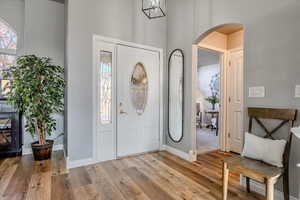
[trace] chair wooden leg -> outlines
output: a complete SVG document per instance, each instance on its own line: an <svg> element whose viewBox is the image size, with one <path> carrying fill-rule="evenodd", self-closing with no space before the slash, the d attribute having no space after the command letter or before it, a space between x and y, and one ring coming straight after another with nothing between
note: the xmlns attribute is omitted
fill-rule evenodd
<svg viewBox="0 0 300 200"><path fill-rule="evenodd" d="M246 177L246 188L248 193L250 193L251 192L250 187L250 178L248 177Z"/></svg>
<svg viewBox="0 0 300 200"><path fill-rule="evenodd" d="M270 179L266 180L266 196L267 198L265 199L270 200L274 200L274 186L275 182L274 179Z"/></svg>
<svg viewBox="0 0 300 200"><path fill-rule="evenodd" d="M290 197L289 192L289 174L287 169L284 173L283 178L283 188L284 196L284 200L289 200L289 195Z"/></svg>
<svg viewBox="0 0 300 200"><path fill-rule="evenodd" d="M227 200L228 192L228 183L229 171L227 167L227 163L224 162L223 165L223 200Z"/></svg>

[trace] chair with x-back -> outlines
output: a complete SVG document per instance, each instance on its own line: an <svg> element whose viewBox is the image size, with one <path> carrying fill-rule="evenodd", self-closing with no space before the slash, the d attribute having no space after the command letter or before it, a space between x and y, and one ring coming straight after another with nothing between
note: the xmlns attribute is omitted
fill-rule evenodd
<svg viewBox="0 0 300 200"><path fill-rule="evenodd" d="M280 177L283 177L283 183L284 199L289 200L289 161L292 136L290 129L293 125L297 115L297 110L293 109L283 109L261 108L248 108L249 124L249 133L252 133L253 120L266 132L265 138L269 138L274 140L274 133L280 129L286 124L288 124L289 128L287 132L288 133L288 137L283 157L283 168L272 166L263 162L247 158L241 156L230 158L224 159L223 164L223 200L227 200L228 181L229 171L235 172L240 174L246 177L246 182L247 192L250 192L250 179L266 184L266 192L267 200L274 200L274 185ZM275 119L281 121L279 125L271 131L266 127L261 119Z"/></svg>

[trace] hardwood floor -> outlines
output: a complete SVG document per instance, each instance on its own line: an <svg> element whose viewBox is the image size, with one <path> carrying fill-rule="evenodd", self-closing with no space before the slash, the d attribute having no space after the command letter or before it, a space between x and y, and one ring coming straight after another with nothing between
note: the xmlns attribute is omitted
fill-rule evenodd
<svg viewBox="0 0 300 200"><path fill-rule="evenodd" d="M166 152L151 153L102 163L74 169L66 171L62 152L54 152L52 161L38 162L32 162L32 156L26 156L15 158L0 160L0 199L3 200L109 200L214 200L221 199L221 162L223 158L234 155L217 151L214 151L198 156L198 161L194 163L190 163L170 154ZM239 185L239 174L230 174L230 185L229 200L246 200L263 199L262 197L252 194L247 194Z"/></svg>

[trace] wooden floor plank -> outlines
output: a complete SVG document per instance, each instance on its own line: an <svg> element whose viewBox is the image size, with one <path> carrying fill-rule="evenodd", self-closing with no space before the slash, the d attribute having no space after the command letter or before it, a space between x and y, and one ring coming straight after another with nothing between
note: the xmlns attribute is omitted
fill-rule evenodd
<svg viewBox="0 0 300 200"><path fill-rule="evenodd" d="M119 200L220 200L222 189L222 160L235 155L218 151L213 151L202 155L198 155L198 161L193 163L183 160L178 157L166 152L156 152L133 156L113 161L109 161L89 166L66 170L63 151L53 153L52 161L34 162L31 155L21 157L4 159L0 159L0 199L5 200ZM252 200L263 199L263 197L254 193L248 194L239 184L239 174L230 174L229 195L229 200Z"/></svg>
<svg viewBox="0 0 300 200"><path fill-rule="evenodd" d="M118 168L114 163L118 162L120 161L113 161L109 162L106 162L102 164L102 165L106 172L108 174L114 185L122 194L125 199L140 200L149 199L147 196L141 189L138 185L134 183L130 177L126 174L122 168Z"/></svg>
<svg viewBox="0 0 300 200"><path fill-rule="evenodd" d="M168 193L163 190L153 182L146 176L137 169L138 168L133 167L125 170L126 172L143 191L150 199L161 200L173 200L173 199Z"/></svg>
<svg viewBox="0 0 300 200"><path fill-rule="evenodd" d="M99 193L96 188L97 187L93 184L89 184L89 185L80 186L73 190L73 199L76 200L102 200Z"/></svg>
<svg viewBox="0 0 300 200"><path fill-rule="evenodd" d="M20 200L24 200L28 191L29 184L31 179L33 168L33 161L32 156L23 156L18 163L18 166L16 171L11 180L4 193L4 197L8 199Z"/></svg>
<svg viewBox="0 0 300 200"><path fill-rule="evenodd" d="M52 176L56 176L58 175L67 174L68 172L68 171L66 167L66 162L65 160L63 151L55 151L57 152L53 152L52 159Z"/></svg>
<svg viewBox="0 0 300 200"><path fill-rule="evenodd" d="M102 165L94 165L86 167L88 168L88 172L99 194L100 199L104 199L113 200L113 199L126 200L123 196L121 192L118 190L116 188L111 180L111 179L106 172L101 166Z"/></svg>
<svg viewBox="0 0 300 200"><path fill-rule="evenodd" d="M52 176L52 180L51 195L51 200L72 200L74 197L71 195L73 194L67 180L67 175L65 174L61 175Z"/></svg>
<svg viewBox="0 0 300 200"><path fill-rule="evenodd" d="M150 155L147 155L143 157L138 158L153 168L154 173L157 173L166 178L168 181L174 185L174 188L178 188L178 190L182 189L189 194L189 197L191 192L194 199L194 196L199 196L204 193L208 193L209 191L205 186L197 184L198 183L194 181L188 177L187 177L175 170L174 170L168 166L163 163L158 161Z"/></svg>
<svg viewBox="0 0 300 200"><path fill-rule="evenodd" d="M25 200L50 200L51 198L51 172L40 172L32 175L28 190Z"/></svg>
<svg viewBox="0 0 300 200"><path fill-rule="evenodd" d="M198 193L195 193L191 190L187 190L186 187L187 184L183 184L172 177L172 178L166 174L165 174L164 170L160 170L159 172L152 166L146 162L138 158L134 158L132 159L128 159L123 161L126 162L132 167L137 167L139 171L140 171L144 174L156 184L176 200L189 199L201 199L197 197ZM179 188L175 191L174 188Z"/></svg>
<svg viewBox="0 0 300 200"><path fill-rule="evenodd" d="M219 183L217 183L203 175L203 174L199 173L194 170L195 166L190 165L187 161L178 160L180 158L176 158L177 160L175 160L171 158L172 156L167 153L163 152L164 153L154 154L152 155L158 160L165 163L169 166L183 174L191 178L199 184L201 185L205 185L210 191L210 192L215 198L220 199L221 199L222 195L222 185ZM238 197L239 194L236 193L231 190L229 190L229 199L233 199ZM240 194L244 195L243 193Z"/></svg>
<svg viewBox="0 0 300 200"><path fill-rule="evenodd" d="M0 169L0 197L2 196L3 198L4 194L4 193L8 186L11 180L11 179L15 173L15 170L16 172L18 166L17 163L18 159L7 159L3 162L2 163Z"/></svg>
<svg viewBox="0 0 300 200"><path fill-rule="evenodd" d="M67 181L71 188L75 188L84 186L92 184L92 181L85 167L82 167L78 168L72 169L66 177L67 177Z"/></svg>

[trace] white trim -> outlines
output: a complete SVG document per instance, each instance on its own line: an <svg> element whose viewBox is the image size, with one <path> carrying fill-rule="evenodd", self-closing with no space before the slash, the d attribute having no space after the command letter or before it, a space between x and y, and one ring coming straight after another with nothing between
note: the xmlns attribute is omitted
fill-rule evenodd
<svg viewBox="0 0 300 200"><path fill-rule="evenodd" d="M160 107L160 117L159 115L160 121L159 120L160 125L159 127L160 129L160 136L159 140L160 140L159 148L162 148L163 144L164 126L164 91L164 58L163 51L162 49L158 49L159 55L160 67L159 65L160 81L159 85L160 87Z"/></svg>
<svg viewBox="0 0 300 200"><path fill-rule="evenodd" d="M227 98L228 100L227 82L228 76L227 71L229 63L229 54L233 52L243 50L243 48L237 48L228 50L226 49L217 48L213 46L200 44L192 44L192 74L194 74L193 78L192 89L193 89L192 96L192 127L191 129L192 133L191 137L192 151L197 153L197 145L196 140L197 142L196 127L196 118L195 120L196 112L196 97L195 92L197 88L197 83L196 85L198 74L197 75L198 55L198 48L206 49L215 51L220 53L220 63L221 85L221 97L220 118L219 116L220 125L219 132L220 130L219 139L220 149L223 151L230 152L230 142L228 136L228 116L227 118L228 110L228 103ZM242 109L244 114L244 106L245 104L243 95ZM244 64L243 67L243 79L245 81L244 72ZM242 119L242 125L244 131L244 119ZM244 86L242 86L243 90L244 90Z"/></svg>
<svg viewBox="0 0 300 200"><path fill-rule="evenodd" d="M163 113L164 115L163 93L164 83L163 78L164 80L163 68L164 70L163 63L164 58L163 55L163 49L144 45L136 44L137 43L128 42L117 39L95 35L94 33L93 38L93 75L94 73L93 80L93 105L97 104L96 103L96 98L95 100L97 89L96 84L97 86L97 76L95 64L96 64L95 55L95 45L96 41L98 41L115 45L121 45L126 46L152 51L159 53L159 59L160 67L159 65L160 81L160 109L159 124L160 122L159 129L160 134L159 141L159 148L161 149L163 145L163 140L164 120ZM97 124L97 116L96 109L93 109L93 155L92 160L97 163L97 142L98 144L97 135L97 130L96 126ZM117 72L117 66L115 66L116 70ZM115 130L115 134L117 134L116 132ZM115 112L117 111L112 111Z"/></svg>
<svg viewBox="0 0 300 200"><path fill-rule="evenodd" d="M220 59L221 93L221 105L223 105L220 109L220 126L219 130L221 134L219 134L219 139L220 149L223 151L228 151L227 126L226 118L227 112L227 90L226 83L227 75L226 70L227 66L228 52L227 50L221 49L206 45L194 44L192 46L192 71L194 75L193 77L192 90L193 88L192 97L192 130L191 128L192 134L191 138L192 146L192 150L196 155L197 153L197 145L196 124L193 122L196 122L195 115L196 117L196 104L197 98L195 94L195 92L197 89L197 80L198 76L197 72L198 60L198 50L199 48L203 49L212 50L220 53Z"/></svg>
<svg viewBox="0 0 300 200"><path fill-rule="evenodd" d="M250 187L251 191L253 191L263 195L265 195L265 185L261 183L251 180L250 181ZM275 189L274 192L274 200L284 200L283 192L280 191ZM241 176L240 179L240 185L244 187L246 187L246 181L245 177ZM290 200L299 200L298 198L291 196L290 195Z"/></svg>
<svg viewBox="0 0 300 200"><path fill-rule="evenodd" d="M81 167L83 166L95 164L95 162L93 158L90 158L78 160L70 161L69 158L70 157L66 158L66 165L67 169L69 169Z"/></svg>
<svg viewBox="0 0 300 200"><path fill-rule="evenodd" d="M197 103L196 96L197 86L197 82L198 74L197 76L198 55L198 45L192 45L192 84L192 90L191 94L192 98L191 107L191 125L191 137L192 151L196 153L197 155L197 145L196 124L196 101Z"/></svg>
<svg viewBox="0 0 300 200"><path fill-rule="evenodd" d="M195 161L195 157L194 155L196 154L190 153L192 152L188 153L184 152L172 147L168 145L163 145L161 149L161 150L165 150L166 151L183 159L187 161L191 162Z"/></svg>
<svg viewBox="0 0 300 200"><path fill-rule="evenodd" d="M6 49L0 48L0 53L3 54L15 56L17 52L17 50L15 49Z"/></svg>
<svg viewBox="0 0 300 200"><path fill-rule="evenodd" d="M127 46L137 48L148 50L154 51L157 52L162 52L164 51L160 48L153 47L151 46L143 45L131 42L123 41L121 40L108 37L106 37L94 34L93 37L93 41L97 40L100 41L115 44Z"/></svg>
<svg viewBox="0 0 300 200"><path fill-rule="evenodd" d="M32 154L32 150L31 147L22 147L22 155L28 155ZM53 151L57 151L64 150L64 148L63 144L57 144L59 145L54 145L53 147Z"/></svg>

